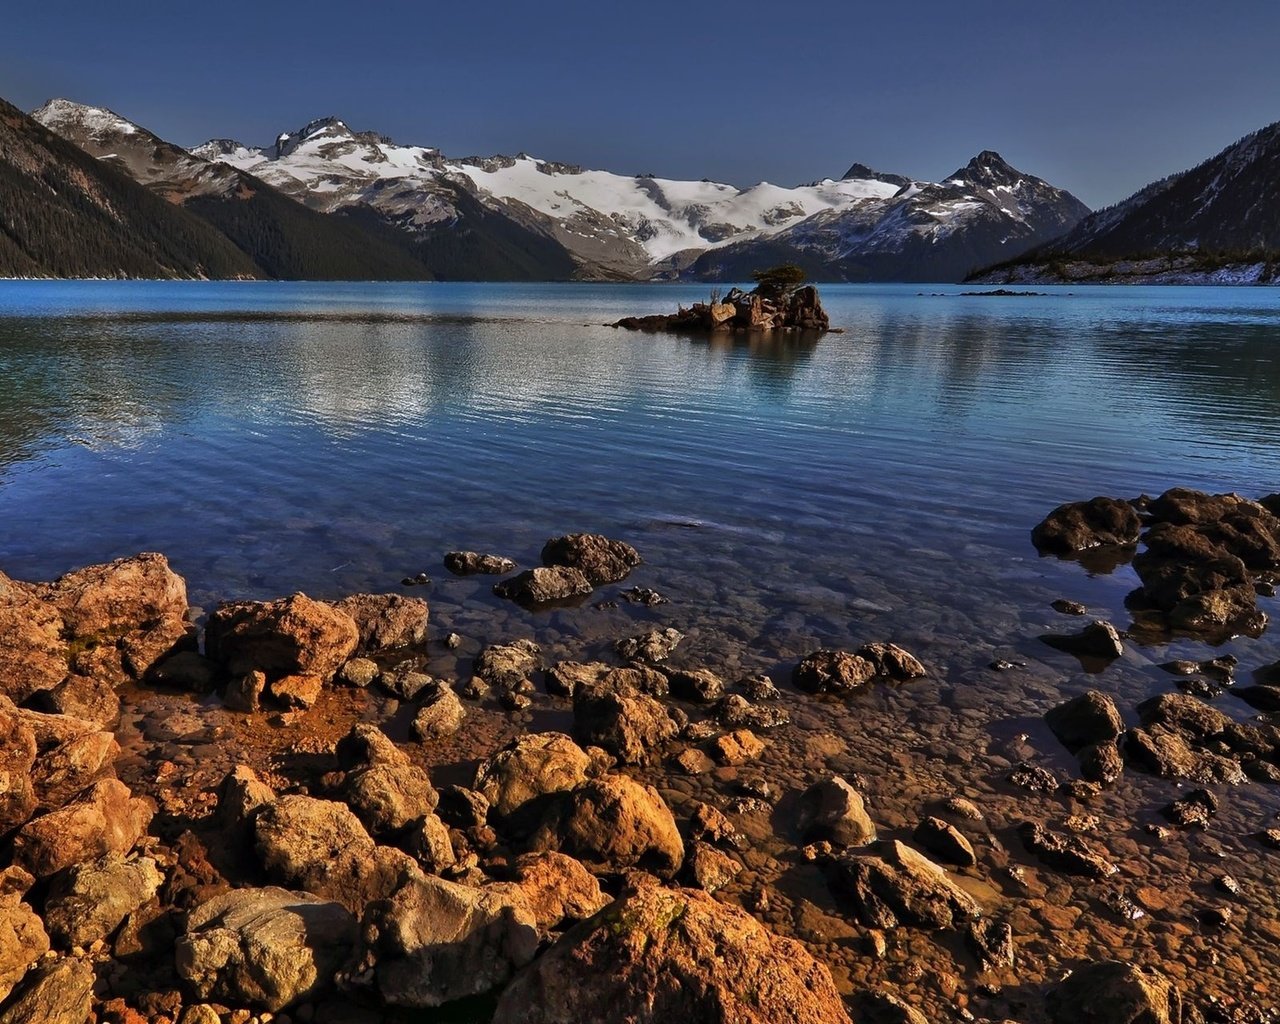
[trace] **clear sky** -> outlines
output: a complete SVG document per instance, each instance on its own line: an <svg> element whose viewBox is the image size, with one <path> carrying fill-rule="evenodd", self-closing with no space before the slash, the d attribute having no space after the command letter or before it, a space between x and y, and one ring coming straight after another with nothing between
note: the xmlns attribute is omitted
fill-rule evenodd
<svg viewBox="0 0 1280 1024"><path fill-rule="evenodd" d="M0 19L0 95L28 110L55 95L111 108L181 145L223 136L261 145L317 116L336 114L358 129L372 129L457 156L519 152L626 173L791 184L842 174L852 162L937 180L983 149L997 149L1014 165L1069 189L1094 208L1117 201L1152 180L1197 163L1239 137L1280 118L1280 4L1272 0L1027 2L903 2L660 0L629 4L559 0L512 2L222 0L202 4L45 0L9 4Z"/></svg>

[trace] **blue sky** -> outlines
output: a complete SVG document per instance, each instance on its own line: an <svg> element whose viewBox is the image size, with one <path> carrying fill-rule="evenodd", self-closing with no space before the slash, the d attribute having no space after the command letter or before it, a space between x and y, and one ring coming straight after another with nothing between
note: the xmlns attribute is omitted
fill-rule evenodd
<svg viewBox="0 0 1280 1024"><path fill-rule="evenodd" d="M1242 135L1280 119L1280 4L1247 1L1210 6L1178 0L1041 5L1018 2L807 3L652 0L631 6L576 2L478 3L231 0L202 5L49 1L10 6L0 38L0 95L28 110L56 94L109 107L186 146L217 136L260 144L326 114L457 156L515 151L627 173L792 184L840 174L854 161L923 178L939 179L983 149L996 149L1016 166L1069 189L1095 208L1119 200L1155 178L1197 163Z"/></svg>

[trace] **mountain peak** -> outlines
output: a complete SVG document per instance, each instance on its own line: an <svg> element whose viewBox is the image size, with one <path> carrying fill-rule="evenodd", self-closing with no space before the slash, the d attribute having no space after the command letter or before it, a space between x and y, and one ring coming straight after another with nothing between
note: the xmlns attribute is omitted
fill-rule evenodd
<svg viewBox="0 0 1280 1024"><path fill-rule="evenodd" d="M110 134L132 135L142 131L139 126L106 108L86 105L64 98L53 98L32 112L31 116L43 126L65 136L68 129L76 129L93 138L98 139Z"/></svg>
<svg viewBox="0 0 1280 1024"><path fill-rule="evenodd" d="M910 184L912 180L908 177L900 175L881 172L875 170L859 162L854 162L842 177L842 180L871 180L883 182L901 187Z"/></svg>
<svg viewBox="0 0 1280 1024"><path fill-rule="evenodd" d="M275 145L277 159L286 156L305 143L322 138L335 141L355 138L355 134L342 120L335 116L327 116L310 121L301 129L295 132L283 132L276 138Z"/></svg>
<svg viewBox="0 0 1280 1024"><path fill-rule="evenodd" d="M1012 184L1022 179L1023 175L1013 167L995 150L983 150L960 169L950 176L947 180L958 180L965 183L977 185Z"/></svg>

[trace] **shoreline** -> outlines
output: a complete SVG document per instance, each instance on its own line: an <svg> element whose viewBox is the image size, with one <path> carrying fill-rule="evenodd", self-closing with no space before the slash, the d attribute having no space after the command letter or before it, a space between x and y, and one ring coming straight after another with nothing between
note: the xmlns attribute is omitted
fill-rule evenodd
<svg viewBox="0 0 1280 1024"><path fill-rule="evenodd" d="M299 883L296 849L282 860L261 860L261 844L243 839L247 820L229 821L227 777L239 764L271 788L273 803L295 797L382 814L352 775L363 778L374 768L343 752L359 723L377 723L403 756L396 773L426 772L454 861L439 873L471 888L507 884L528 827L490 814L470 819L476 804L453 787L474 787L477 767L508 744L552 731L610 744L581 763L579 784L621 775L652 787L683 843L685 865L670 871L676 881L717 887L717 900L745 908L782 938L796 938L829 971L849 1005L869 1017L885 994L914 1005L930 1019L959 1008L995 1019L1048 1020L1041 1001L1071 967L1127 950L1137 961L1163 970L1196 1004L1212 994L1247 1004L1249 996L1212 964L1193 973L1184 957L1199 958L1205 936L1228 957L1257 956L1253 977L1269 963L1266 950L1236 947L1240 921L1206 925L1200 914L1232 905L1263 930L1270 904L1257 889L1266 877L1266 853L1227 838L1257 814L1244 786L1226 802L1211 831L1232 845L1227 865L1244 896L1175 898L1204 865L1197 832L1131 832L1177 790L1161 779L1130 770L1117 787L1094 790L1063 783L1079 771L1045 724L1020 731L984 717L961 688L946 687L951 672L924 648L916 651L928 672L896 680L850 661L834 680L837 693L808 694L792 663L776 664L768 683L735 677L732 666L690 659L677 642L668 658L656 657L672 638L647 638L658 647L610 652L613 640L579 638L583 665L603 655L611 669L551 665L507 636L451 636L450 624L430 623L413 589L367 604L383 640L410 638L407 645L384 647L355 683L302 683L289 674L275 696L298 707L235 712L210 695L150 681L121 681L124 709L114 770L135 795L155 801L156 812L137 847L170 873L170 899L149 910L182 935L182 919L194 907L229 886ZM943 863L950 882L978 904L981 920L1009 923L1015 962L987 965L955 943L967 934L962 915L942 928L903 921L868 926L866 906L832 880L832 865L888 855L896 841L919 847L921 823L932 818L960 832L976 862L971 866ZM831 775L853 786L878 837L875 847L829 848L798 825L807 793ZM1026 820L1047 824L1070 845L1096 846L1117 872L1083 880L1041 861L1020 837ZM81 607L94 588L124 571L138 592L173 593L173 580L152 561L138 589L134 561L109 573L72 574ZM625 893L654 867L667 878L671 861L599 862L601 899ZM569 687L606 687L634 700L620 720L564 694ZM438 832L428 853L399 827L377 833L378 847L418 858L442 856ZM191 997L158 950L134 952L131 970L151 971ZM694 838L703 803L725 814L731 830L718 839ZM539 789L530 765L554 763L573 775L568 745L550 760L524 761L512 784ZM93 672L112 672L99 644L79 649L71 657ZM1067 695L1048 678L1031 704L1038 718ZM648 613L655 628L690 610L654 603ZM630 587L622 579L594 584L594 594L613 601ZM102 966L120 963L119 939L88 955ZM185 617L165 614L179 643L189 644ZM131 629L110 651L143 649ZM453 663L441 698L436 665ZM369 991L356 983L353 1005L369 1004ZM1153 842L1163 850L1156 865L1147 860ZM329 651L310 633L312 655ZM590 861L593 841L573 849ZM460 708L461 725L448 731L448 720ZM1002 677L1020 675L1016 665L999 670ZM645 604L661 596L639 587ZM1255 992L1255 1010L1272 1005Z"/></svg>

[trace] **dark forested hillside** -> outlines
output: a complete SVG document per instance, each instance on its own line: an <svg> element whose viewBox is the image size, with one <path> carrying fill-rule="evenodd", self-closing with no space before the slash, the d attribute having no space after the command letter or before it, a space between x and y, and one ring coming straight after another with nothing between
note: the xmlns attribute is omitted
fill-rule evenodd
<svg viewBox="0 0 1280 1024"><path fill-rule="evenodd" d="M99 277L262 277L254 262L211 225L154 195L124 175L98 161L45 128L18 109L0 99L0 276Z"/></svg>

